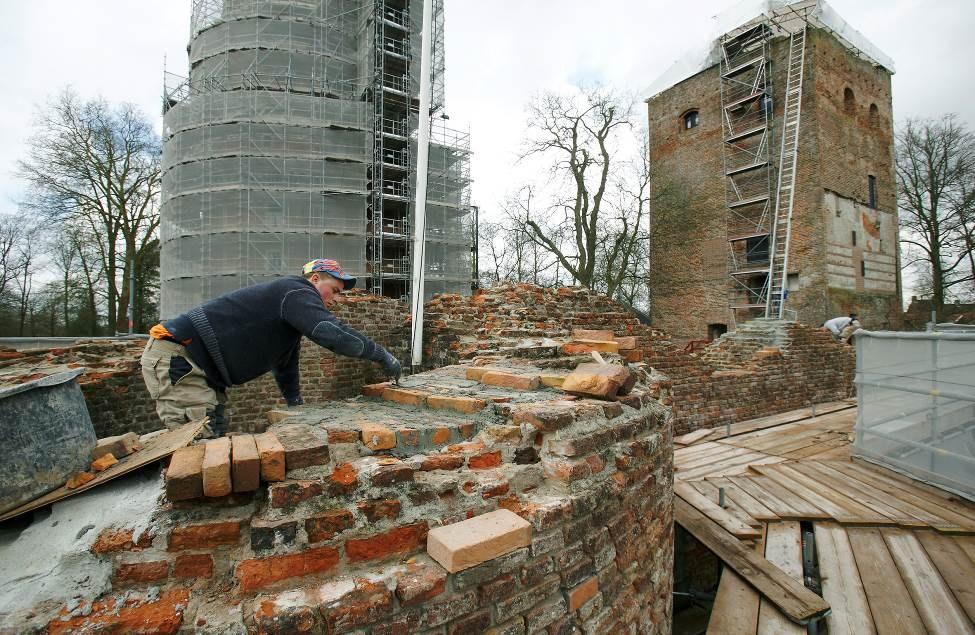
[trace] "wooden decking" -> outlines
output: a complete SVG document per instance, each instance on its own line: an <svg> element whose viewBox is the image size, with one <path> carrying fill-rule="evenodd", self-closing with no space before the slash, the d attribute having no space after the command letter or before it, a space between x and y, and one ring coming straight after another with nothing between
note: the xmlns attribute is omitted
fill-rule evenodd
<svg viewBox="0 0 975 635"><path fill-rule="evenodd" d="M817 618L815 599L803 594L802 521L811 525L823 600L830 606L825 619L830 633L975 633L975 505L947 493L864 462L849 459L856 409L836 404L828 414L805 418L798 412L734 426L728 438L723 429L678 439L675 461L678 522L711 547L726 562L711 615L708 634L803 633L806 629L795 622ZM723 534L756 554L744 560L719 534ZM795 580L795 586L782 585L780 572ZM718 504L723 489L724 507Z"/></svg>

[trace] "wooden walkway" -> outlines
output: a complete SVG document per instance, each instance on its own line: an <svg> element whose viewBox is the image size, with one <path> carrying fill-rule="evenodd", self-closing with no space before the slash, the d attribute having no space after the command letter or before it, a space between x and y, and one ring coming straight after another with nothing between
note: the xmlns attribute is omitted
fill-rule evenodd
<svg viewBox="0 0 975 635"><path fill-rule="evenodd" d="M715 550L726 563L712 611L708 634L803 633L802 616L815 614L813 601L792 586L785 601L766 588L782 571L800 586L804 578L801 520L811 525L823 601L831 608L825 619L830 633L975 633L975 505L944 492L864 462L849 459L856 409L849 408L799 420L795 414L766 419L767 425L746 422L726 438L723 430L678 440L675 461L678 521ZM756 553L746 564L735 566L736 555L715 533L733 536L742 546ZM807 603L796 609L795 597ZM723 491L724 507L718 505Z"/></svg>

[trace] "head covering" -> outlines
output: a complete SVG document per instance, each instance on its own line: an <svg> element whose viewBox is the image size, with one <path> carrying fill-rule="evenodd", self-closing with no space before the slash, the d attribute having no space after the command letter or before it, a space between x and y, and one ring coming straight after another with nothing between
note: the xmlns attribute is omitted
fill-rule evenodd
<svg viewBox="0 0 975 635"><path fill-rule="evenodd" d="M356 278L345 273L339 264L336 260L320 258L311 261L305 264L302 269L302 273L307 276L312 273L321 272L325 273L339 280L343 281L345 290L348 290L354 287L356 283Z"/></svg>

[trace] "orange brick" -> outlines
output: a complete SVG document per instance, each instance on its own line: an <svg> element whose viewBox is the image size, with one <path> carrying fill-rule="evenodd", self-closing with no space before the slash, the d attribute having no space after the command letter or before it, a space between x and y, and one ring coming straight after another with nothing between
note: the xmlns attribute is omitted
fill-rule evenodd
<svg viewBox="0 0 975 635"><path fill-rule="evenodd" d="M70 490L75 489L93 480L95 476L88 472L79 472L71 477L65 484L65 487Z"/></svg>
<svg viewBox="0 0 975 635"><path fill-rule="evenodd" d="M620 351L621 356L628 362L633 363L643 362L643 351L638 349L632 350Z"/></svg>
<svg viewBox="0 0 975 635"><path fill-rule="evenodd" d="M419 406L423 405L427 396L425 392L394 387L390 386L383 390L382 397L385 400L406 405Z"/></svg>
<svg viewBox="0 0 975 635"><path fill-rule="evenodd" d="M573 340L585 340L608 341L613 341L615 338L613 330L600 330L572 329L572 336Z"/></svg>
<svg viewBox="0 0 975 635"><path fill-rule="evenodd" d="M313 543L331 539L337 534L354 526L355 522L351 511L344 509L338 509L305 519L305 527L309 542Z"/></svg>
<svg viewBox="0 0 975 635"><path fill-rule="evenodd" d="M206 497L217 497L229 495L232 491L231 466L231 442L229 438L224 437L211 440L206 443L202 467L203 492Z"/></svg>
<svg viewBox="0 0 975 635"><path fill-rule="evenodd" d="M636 349L638 345L637 342L637 337L633 336L626 336L624 337L616 337L615 340L617 343L620 351L627 350Z"/></svg>
<svg viewBox="0 0 975 635"><path fill-rule="evenodd" d="M432 395L427 398L427 407L434 409L445 409L467 414L473 414L483 410L486 406L486 402L481 399L466 397L438 396Z"/></svg>
<svg viewBox="0 0 975 635"><path fill-rule="evenodd" d="M521 375L500 371L490 371L483 374L480 380L484 385L491 385L519 390L537 390L540 384L538 375Z"/></svg>
<svg viewBox="0 0 975 635"><path fill-rule="evenodd" d="M419 550L426 538L428 527L426 521L396 528L387 532L366 538L349 540L345 543L347 559L351 562L381 560L394 556L404 556Z"/></svg>
<svg viewBox="0 0 975 635"><path fill-rule="evenodd" d="M614 341L586 340L574 340L562 345L561 350L565 355L575 355L595 352L618 353L619 349L619 345Z"/></svg>
<svg viewBox="0 0 975 635"><path fill-rule="evenodd" d="M340 560L339 551L329 547L319 547L302 552L260 559L244 560L238 564L235 574L240 583L241 591L246 593L269 585L284 579L327 572L336 566Z"/></svg>
<svg viewBox="0 0 975 635"><path fill-rule="evenodd" d="M213 574L213 560L211 554L189 554L176 557L173 574L175 578L181 579L198 578L211 578Z"/></svg>
<svg viewBox="0 0 975 635"><path fill-rule="evenodd" d="M341 492L349 492L355 489L358 485L358 470L350 463L345 463L336 467L330 477L331 483Z"/></svg>
<svg viewBox="0 0 975 635"><path fill-rule="evenodd" d="M118 463L118 459L116 459L114 455L110 453L106 453L91 463L91 469L95 472L101 472Z"/></svg>
<svg viewBox="0 0 975 635"><path fill-rule="evenodd" d="M160 592L158 600L147 602L132 598L122 605L113 595L92 604L90 614L71 618L67 609L62 611L62 615L49 623L47 627L50 635L66 635L72 633L102 632L107 633L152 633L156 635L173 635L179 631L182 624L183 613L189 602L189 589L177 588Z"/></svg>
<svg viewBox="0 0 975 635"><path fill-rule="evenodd" d="M169 466L166 472L166 494L170 501L186 500L203 497L202 467L205 450L205 445L198 444L177 449L170 460Z"/></svg>
<svg viewBox="0 0 975 635"><path fill-rule="evenodd" d="M225 521L194 525L189 525L174 528L170 533L168 545L168 551L174 551L188 549L203 549L216 547L222 545L236 545L240 537L240 521Z"/></svg>
<svg viewBox="0 0 975 635"><path fill-rule="evenodd" d="M373 422L363 422L361 426L361 435L362 443L368 448L374 451L379 450L396 448L396 434L392 429L385 425Z"/></svg>
<svg viewBox="0 0 975 635"><path fill-rule="evenodd" d="M501 454L499 450L494 452L488 452L468 458L468 467L471 469L486 469L499 466L501 463Z"/></svg>
<svg viewBox="0 0 975 635"><path fill-rule="evenodd" d="M450 428L444 427L440 427L435 429L432 438L432 443L438 445L448 443L450 439L451 433Z"/></svg>
<svg viewBox="0 0 975 635"><path fill-rule="evenodd" d="M261 477L268 482L276 482L285 480L286 471L285 449L273 433L267 432L254 437L259 456Z"/></svg>
<svg viewBox="0 0 975 635"><path fill-rule="evenodd" d="M136 584L164 580L169 576L169 563L166 561L155 561L149 562L126 563L117 565L113 575L113 584L119 585L126 584Z"/></svg>
<svg viewBox="0 0 975 635"><path fill-rule="evenodd" d="M149 531L145 531L140 535L138 541L134 540L134 529L123 529L107 528L102 530L88 550L97 555L121 551L139 551L150 546L154 536Z"/></svg>
<svg viewBox="0 0 975 635"><path fill-rule="evenodd" d="M232 451L232 476L233 490L237 492L247 492L256 490L260 484L261 462L256 443L253 435L245 434L231 437Z"/></svg>
<svg viewBox="0 0 975 635"><path fill-rule="evenodd" d="M384 390L391 385L389 381L380 383L363 386L361 390L363 396L370 397L382 397Z"/></svg>
<svg viewBox="0 0 975 635"><path fill-rule="evenodd" d="M477 381L481 381L482 376L486 373L496 369L486 366L474 366L466 368L465 377L468 380Z"/></svg>
<svg viewBox="0 0 975 635"><path fill-rule="evenodd" d="M421 464L421 471L444 470L456 470L464 464L464 457L454 454L435 454L426 456Z"/></svg>
<svg viewBox="0 0 975 635"><path fill-rule="evenodd" d="M569 612L573 612L594 597L598 592L598 577L591 577L586 581L578 585L566 593L569 606Z"/></svg>

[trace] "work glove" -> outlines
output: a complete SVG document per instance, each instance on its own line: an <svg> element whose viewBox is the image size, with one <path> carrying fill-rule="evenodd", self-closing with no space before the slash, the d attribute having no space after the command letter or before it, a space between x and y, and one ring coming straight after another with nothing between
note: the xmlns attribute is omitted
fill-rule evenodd
<svg viewBox="0 0 975 635"><path fill-rule="evenodd" d="M287 399L287 407L294 407L299 406L304 404L303 398L299 394L298 396L292 397Z"/></svg>
<svg viewBox="0 0 975 635"><path fill-rule="evenodd" d="M399 380L402 373L402 367L399 361L387 351L385 357L381 363L384 373L389 377L397 381Z"/></svg>

